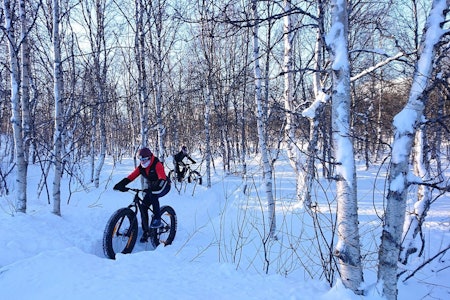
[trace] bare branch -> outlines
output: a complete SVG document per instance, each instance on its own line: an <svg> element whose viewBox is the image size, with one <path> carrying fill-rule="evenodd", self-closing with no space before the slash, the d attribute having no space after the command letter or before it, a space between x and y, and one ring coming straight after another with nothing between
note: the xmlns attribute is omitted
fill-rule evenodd
<svg viewBox="0 0 450 300"><path fill-rule="evenodd" d="M354 76L350 78L351 82L355 81L359 79L364 76L369 74L377 69L378 69L384 66L393 61L397 60L401 57L405 56L405 54L404 52L400 52L395 55L391 57L390 57L383 61L369 68Z"/></svg>
<svg viewBox="0 0 450 300"><path fill-rule="evenodd" d="M402 281L405 282L412 277L420 270L428 264L430 263L439 256L443 254L448 250L450 249L450 245L446 248L442 250L432 257L425 261L417 268L408 276Z"/></svg>

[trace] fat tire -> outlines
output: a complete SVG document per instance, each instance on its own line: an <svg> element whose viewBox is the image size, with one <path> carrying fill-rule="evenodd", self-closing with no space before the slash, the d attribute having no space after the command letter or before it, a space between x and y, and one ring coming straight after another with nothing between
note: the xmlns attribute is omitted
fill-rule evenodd
<svg viewBox="0 0 450 300"><path fill-rule="evenodd" d="M161 222L163 223L163 227L159 228L150 228L150 241L155 249L159 244L163 244L165 246L171 245L176 235L177 227L177 217L175 211L172 207L168 206L162 206L160 210L161 212Z"/></svg>
<svg viewBox="0 0 450 300"><path fill-rule="evenodd" d="M178 191L179 190L181 183L182 182L178 182L177 174L176 174L175 170L170 170L168 176L171 182L175 187Z"/></svg>
<svg viewBox="0 0 450 300"><path fill-rule="evenodd" d="M189 182L196 182L200 185L202 185L202 177L199 172L193 170L193 172L192 170L189 176Z"/></svg>
<svg viewBox="0 0 450 300"><path fill-rule="evenodd" d="M106 225L103 236L103 249L105 256L114 260L117 253L122 253L124 254L131 253L135 245L138 233L138 228L137 217L134 211L129 208L122 208L118 210L111 216Z"/></svg>

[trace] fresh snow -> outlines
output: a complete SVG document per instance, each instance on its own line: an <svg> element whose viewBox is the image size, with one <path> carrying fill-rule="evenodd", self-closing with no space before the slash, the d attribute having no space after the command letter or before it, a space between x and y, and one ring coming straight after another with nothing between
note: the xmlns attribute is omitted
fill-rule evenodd
<svg viewBox="0 0 450 300"><path fill-rule="evenodd" d="M337 279L331 288L318 272L313 280L298 261L318 260L319 253L309 243L314 235L307 216L295 200L295 178L287 158L281 157L275 164L274 182L277 207L278 241L274 241L269 251L270 264L268 274L264 270L264 253L261 244L262 225L266 210L263 190L259 190L262 170L257 166L257 158L250 160L250 178L245 195L241 176L226 174L219 170L220 162L216 162L217 171L212 176L212 187L196 186L194 191L192 184L179 193L173 188L167 196L161 199L161 205L170 205L177 211L178 229L173 245L154 249L138 241L133 252L127 255L119 254L114 261L104 257L102 246L103 231L108 219L114 211L129 204L133 194L112 191L112 186L133 170L133 159L126 159L113 167L111 160L107 160L102 175L100 188L96 189L90 184L87 190L73 184L69 187L68 177L63 179L61 218L53 214L44 190L37 198L37 186L41 179L38 166L29 167L29 181L27 214L15 213L13 208L15 195L14 178L8 177L11 194L0 196L0 298L13 300L66 299L293 299L382 299L377 292L382 289L376 285L377 259L376 246L380 240L380 216L382 212L384 177L377 177L379 165L368 171L358 170L358 192L362 247L366 295L358 296L343 287L342 283ZM399 299L450 299L450 253L446 253L420 270L413 278L404 283L399 282ZM427 244L424 257L415 259L408 268L411 272L421 263L449 245L450 237L450 209L448 194L434 203L424 226ZM327 191L327 195L317 192L313 199L318 202L326 217L328 205L325 199L333 200L333 184L322 180L322 185ZM284 248L292 242L296 253ZM128 186L140 187L137 180ZM51 188L52 177L47 179ZM330 209L334 209L331 201Z"/></svg>

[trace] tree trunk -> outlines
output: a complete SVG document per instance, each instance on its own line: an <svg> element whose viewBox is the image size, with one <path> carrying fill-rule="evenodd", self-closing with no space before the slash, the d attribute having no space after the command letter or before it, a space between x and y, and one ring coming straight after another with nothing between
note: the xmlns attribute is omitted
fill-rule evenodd
<svg viewBox="0 0 450 300"><path fill-rule="evenodd" d="M31 127L30 98L30 84L31 78L30 55L29 40L28 36L30 28L28 26L26 8L26 0L20 0L20 4L19 9L21 24L21 56L22 60L21 101L22 125L24 145L24 157L27 170L28 164L30 151L30 147L32 138L31 133Z"/></svg>
<svg viewBox="0 0 450 300"><path fill-rule="evenodd" d="M206 175L207 183L206 185L209 189L211 186L211 160L212 156L211 145L211 128L210 122L211 108L211 99L212 97L211 92L212 88L211 86L212 84L210 79L207 80L206 95L204 101L205 108L204 117L205 142L205 151L206 171Z"/></svg>
<svg viewBox="0 0 450 300"><path fill-rule="evenodd" d="M427 20L425 31L421 42L419 55L407 104L394 118L394 140L392 146L392 159L388 179L388 188L387 203L379 252L378 281L383 284L383 296L389 300L397 298L397 274L402 232L405 218L406 200L408 184L407 175L409 171L409 160L414 136L422 118L424 109L423 95L428 83L428 79L431 74L433 66L435 47L442 37L443 32L441 27L445 20L444 12L450 5L450 0L434 0L430 14Z"/></svg>
<svg viewBox="0 0 450 300"><path fill-rule="evenodd" d="M107 103L106 95L107 69L108 50L106 48L105 25L105 11L106 3L103 1L96 1L95 12L97 26L93 43L94 65L97 89L97 103L96 107L99 111L99 124L100 148L94 178L94 184L97 189L100 183L100 176L106 157L107 142L106 119L107 117L105 113L106 109L106 101Z"/></svg>
<svg viewBox="0 0 450 300"><path fill-rule="evenodd" d="M204 145L205 149L206 177L206 185L209 189L211 186L211 165L212 159L211 136L212 132L211 119L211 107L214 102L214 94L212 77L214 73L214 66L213 62L214 52L214 45L213 41L214 35L214 24L207 21L209 18L207 8L202 6L203 10L201 12L202 18L203 20L201 24L201 42L203 55L202 59L206 63L204 76L205 84L204 89L205 91L203 95L204 99L204 119L203 124L205 135L205 141Z"/></svg>
<svg viewBox="0 0 450 300"><path fill-rule="evenodd" d="M404 264L406 264L410 255L417 252L418 248L416 240L418 234L420 233L421 241L420 250L418 256L421 255L424 245L422 233L422 225L429 210L431 202L431 188L424 185L418 185L417 201L411 205L412 207L412 211L406 211L405 222L403 228L403 237L402 248L400 254L400 261ZM421 125L420 129L416 133L414 145L414 174L419 177L423 181L428 183L430 179L429 170L429 162L428 147L424 144L427 142L425 125Z"/></svg>
<svg viewBox="0 0 450 300"><path fill-rule="evenodd" d="M339 260L341 278L344 285L359 295L363 277L361 261L358 223L356 173L353 144L351 137L350 122L350 104L351 100L350 87L350 66L348 58L348 24L347 1L341 0L333 0L332 5L332 25L329 36L332 55L333 86L332 107L333 147L336 166L337 225L338 241L334 253Z"/></svg>
<svg viewBox="0 0 450 300"><path fill-rule="evenodd" d="M305 207L310 208L312 203L311 196L312 187L315 176L315 160L317 156L317 150L319 138L319 117L322 111L324 105L329 98L329 96L324 93L324 87L321 78L321 73L323 61L323 52L324 18L324 6L321 0L317 2L318 10L318 27L316 36L316 40L314 58L315 71L313 75L313 82L314 100L310 107L301 112L303 116L309 118L309 136L308 145L305 168L303 173L304 191L299 191L297 185L297 195Z"/></svg>
<svg viewBox="0 0 450 300"><path fill-rule="evenodd" d="M432 142L431 154L433 160L434 158L436 162L436 172L438 175L437 181L444 181L443 171L442 164L441 156L442 146L442 142L445 137L442 132L443 130L442 126L437 126L435 133L435 137ZM444 117L444 111L446 100L444 96L444 92L441 91L438 102L437 115L437 120L442 120Z"/></svg>
<svg viewBox="0 0 450 300"><path fill-rule="evenodd" d="M287 152L290 163L294 170L296 175L296 190L298 200L302 202L305 201L307 189L305 189L305 180L299 142L296 137L297 127L295 120L293 97L294 83L292 48L294 35L292 31L291 16L290 12L291 8L291 0L284 0L284 10L286 14L284 17L284 67L284 103L286 123L285 128L285 141L287 148Z"/></svg>
<svg viewBox="0 0 450 300"><path fill-rule="evenodd" d="M257 126L259 142L263 165L263 177L268 206L268 210L269 232L268 236L272 238L276 238L275 233L276 227L275 204L272 189L272 170L270 165L266 139L266 133L264 119L264 114L261 87L261 71L259 63L259 44L258 37L259 19L257 7L258 0L252 0L252 11L255 22L253 29L253 47L254 69L255 91L255 101L257 109Z"/></svg>
<svg viewBox="0 0 450 300"><path fill-rule="evenodd" d="M240 161L242 165L242 177L244 181L244 190L243 188L244 194L247 188L247 165L246 160L247 162L246 135L246 129L247 109L246 111L247 103L247 82L245 79L243 85L242 98L242 105L240 118L241 122L240 127L241 137L240 146L241 144L240 155L241 153ZM246 45L244 53L244 66L248 66L249 52L249 48L250 30L247 29L245 35Z"/></svg>
<svg viewBox="0 0 450 300"><path fill-rule="evenodd" d="M95 104L91 109L91 115L92 113L91 121L91 125L90 123L92 130L90 140L90 169L91 177L89 181L94 182L95 174L95 156L96 150L95 152L97 131L98 117L98 108Z"/></svg>
<svg viewBox="0 0 450 300"><path fill-rule="evenodd" d="M154 79L154 86L155 108L156 122L158 143L158 147L157 152L160 160L164 165L165 159L165 146L164 144L166 132L163 122L162 115L162 106L163 102L162 85L163 85L162 78L162 61L158 60L158 61L154 67L154 71L155 73L153 77Z"/></svg>
<svg viewBox="0 0 450 300"><path fill-rule="evenodd" d="M163 94L163 65L164 65L162 49L163 39L163 22L162 17L164 13L164 9L163 4L156 0L152 5L152 10L154 17L153 31L155 32L151 39L151 47L153 62L153 74L152 79L154 96L155 106L156 126L157 130L158 150L157 148L158 157L163 164L165 160L165 148L164 144L166 132L163 122L162 116ZM152 32L151 27L148 31Z"/></svg>
<svg viewBox="0 0 450 300"><path fill-rule="evenodd" d="M18 53L18 49L15 41L15 37L13 25L13 17L12 13L14 10L9 0L4 0L5 27L8 38L9 55L10 65L11 93L11 100L12 112L11 121L13 128L15 151L15 157L17 164L17 173L16 177L17 185L17 192L16 211L19 212L26 213L27 199L27 161L25 155L25 149L22 117L19 91L20 79Z"/></svg>
<svg viewBox="0 0 450 300"><path fill-rule="evenodd" d="M63 170L62 154L63 152L63 136L64 128L63 117L64 119L63 110L63 100L62 96L63 92L63 78L61 62L61 57L60 34L59 30L60 20L60 13L59 0L52 0L53 16L53 39L54 61L54 92L55 114L54 152L54 156L53 158L55 171L53 185L53 213L60 216L61 212L60 203L61 205L61 181Z"/></svg>
<svg viewBox="0 0 450 300"><path fill-rule="evenodd" d="M145 42L146 37L144 27L144 17L145 7L141 0L136 0L135 3L136 7L135 16L136 25L135 40L135 49L136 61L138 68L138 84L139 92L138 92L140 116L140 134L141 136L140 147L148 147L149 115L149 104L148 83L146 67Z"/></svg>

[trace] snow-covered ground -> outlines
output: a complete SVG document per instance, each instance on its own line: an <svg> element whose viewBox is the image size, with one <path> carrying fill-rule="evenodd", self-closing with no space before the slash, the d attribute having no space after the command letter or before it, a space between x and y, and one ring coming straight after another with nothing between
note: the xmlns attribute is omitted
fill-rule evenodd
<svg viewBox="0 0 450 300"><path fill-rule="evenodd" d="M14 178L8 177L12 193L0 197L0 294L2 299L222 299L380 299L376 282L376 246L379 242L381 208L383 203L379 193L383 188L383 178L376 177L378 170L358 171L358 189L365 284L367 295L357 296L345 289L337 279L331 288L321 272L317 241L307 216L295 200L294 178L288 163L284 159L276 163L275 182L275 193L277 201L277 241L262 242L265 235L262 224L266 221L264 196L257 159L253 160L250 170L251 177L245 192L241 177L232 174L224 175L220 169L213 174L211 188L190 185L179 193L173 188L167 196L161 199L161 205L170 205L176 210L178 221L178 232L172 245L155 249L138 241L132 254L120 254L113 260L105 258L102 249L102 236L107 221L114 211L129 204L132 200L133 194L112 191L112 186L133 170L133 160L127 159L115 166L111 164L105 165L100 188L86 191L64 179L62 218L52 214L45 190L37 198L37 186L41 178L39 168L30 166L27 214L14 213ZM399 299L450 299L450 253L445 253L417 272L413 278L399 284ZM415 260L408 268L412 270L450 244L450 198L448 193L433 205L424 228L427 240L424 257ZM322 187L327 193L322 193L318 187L316 198L323 210L322 225L328 227L327 199L332 202L333 192L325 180ZM139 187L139 179L128 186ZM48 179L50 190L52 177ZM333 201L329 207L333 211ZM70 202L66 203L70 194Z"/></svg>

